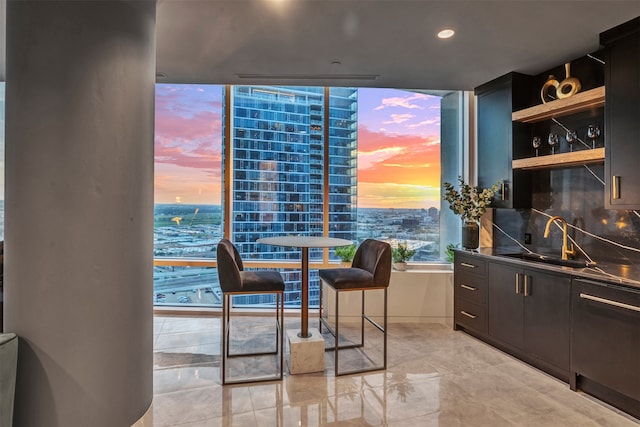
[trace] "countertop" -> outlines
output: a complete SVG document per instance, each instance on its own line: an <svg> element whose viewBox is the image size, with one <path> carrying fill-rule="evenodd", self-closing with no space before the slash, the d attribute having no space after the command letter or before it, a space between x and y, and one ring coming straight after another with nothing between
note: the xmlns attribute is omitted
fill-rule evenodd
<svg viewBox="0 0 640 427"><path fill-rule="evenodd" d="M586 268L570 267L505 256L507 254L512 254L523 253L522 248L516 247L505 247L503 248L482 248L473 251L458 249L457 250L464 253L486 258L496 261L501 261L524 266L534 267L534 268L567 274L578 277L592 279L608 283L622 285L640 290L640 266L636 265L609 263L598 263L593 267Z"/></svg>

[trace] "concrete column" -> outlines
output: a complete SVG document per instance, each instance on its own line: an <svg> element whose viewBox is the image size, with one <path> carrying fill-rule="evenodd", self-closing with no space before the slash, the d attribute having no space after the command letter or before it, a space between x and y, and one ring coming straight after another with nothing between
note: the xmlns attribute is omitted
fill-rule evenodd
<svg viewBox="0 0 640 427"><path fill-rule="evenodd" d="M152 400L153 357L152 338L153 152L155 56L155 1L27 1L7 0L6 85L6 174L4 285L5 297L5 329L20 336L14 426L130 426L144 414Z"/></svg>

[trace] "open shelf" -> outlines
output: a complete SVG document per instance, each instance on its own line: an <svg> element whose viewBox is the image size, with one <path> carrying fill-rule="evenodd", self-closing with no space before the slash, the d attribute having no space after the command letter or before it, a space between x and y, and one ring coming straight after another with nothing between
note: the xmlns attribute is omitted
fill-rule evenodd
<svg viewBox="0 0 640 427"><path fill-rule="evenodd" d="M605 100L605 88L603 86L579 93L570 97L556 100L518 111L512 113L512 120L517 122L528 123L533 123L593 109L604 106Z"/></svg>
<svg viewBox="0 0 640 427"><path fill-rule="evenodd" d="M565 167L593 163L603 162L605 155L605 148L597 148L595 149L589 149L571 152L520 159L516 159L512 161L512 169L534 169L556 167Z"/></svg>

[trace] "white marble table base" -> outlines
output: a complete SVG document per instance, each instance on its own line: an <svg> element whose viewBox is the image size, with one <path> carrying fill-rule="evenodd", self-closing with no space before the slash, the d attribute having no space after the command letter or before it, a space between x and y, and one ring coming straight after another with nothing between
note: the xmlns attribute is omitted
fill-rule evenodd
<svg viewBox="0 0 640 427"><path fill-rule="evenodd" d="M288 346L288 360L289 372L292 374L300 374L325 371L325 361L324 357L325 351L325 346L323 336L317 328L310 328L308 332L310 336L306 338L298 337L298 330L287 330Z"/></svg>

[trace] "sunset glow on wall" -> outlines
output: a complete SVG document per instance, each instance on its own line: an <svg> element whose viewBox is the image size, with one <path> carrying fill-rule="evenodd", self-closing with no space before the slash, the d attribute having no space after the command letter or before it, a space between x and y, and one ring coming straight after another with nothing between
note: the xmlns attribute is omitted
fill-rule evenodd
<svg viewBox="0 0 640 427"><path fill-rule="evenodd" d="M385 208L427 208L440 206L440 97L418 93L389 89L358 89L358 206ZM156 85L155 188L155 203L221 204L222 176L222 86L178 85Z"/></svg>

